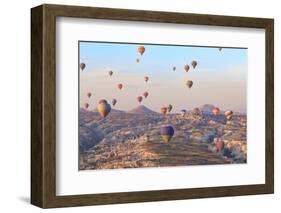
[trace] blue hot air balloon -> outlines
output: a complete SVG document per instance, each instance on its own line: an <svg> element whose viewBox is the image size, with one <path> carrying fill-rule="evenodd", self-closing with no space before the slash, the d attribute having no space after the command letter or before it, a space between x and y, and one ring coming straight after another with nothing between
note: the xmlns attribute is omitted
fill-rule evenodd
<svg viewBox="0 0 281 213"><path fill-rule="evenodd" d="M174 130L172 126L170 125L164 125L166 126L162 126L160 130L160 133L164 142L164 143L168 143L170 141L174 134Z"/></svg>

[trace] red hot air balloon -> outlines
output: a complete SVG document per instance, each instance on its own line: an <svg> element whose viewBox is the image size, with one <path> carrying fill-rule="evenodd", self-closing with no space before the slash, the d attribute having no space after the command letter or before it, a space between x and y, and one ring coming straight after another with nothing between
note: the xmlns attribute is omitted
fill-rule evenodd
<svg viewBox="0 0 281 213"><path fill-rule="evenodd" d="M123 87L123 84L119 83L117 86L120 91Z"/></svg>
<svg viewBox="0 0 281 213"><path fill-rule="evenodd" d="M149 77L147 76L144 77L145 82L147 82L149 79Z"/></svg>
<svg viewBox="0 0 281 213"><path fill-rule="evenodd" d="M138 51L140 54L140 55L144 55L143 54L145 51L145 47L143 46L139 46Z"/></svg>
<svg viewBox="0 0 281 213"><path fill-rule="evenodd" d="M218 107L214 107L212 111L215 116L218 116L220 112L220 109Z"/></svg>
<svg viewBox="0 0 281 213"><path fill-rule="evenodd" d="M146 99L149 94L148 92L144 92L143 95Z"/></svg>
<svg viewBox="0 0 281 213"><path fill-rule="evenodd" d="M193 68L194 69L195 69L197 65L197 61L193 60L191 63L191 64Z"/></svg>
<svg viewBox="0 0 281 213"><path fill-rule="evenodd" d="M142 96L138 96L137 99L138 102L141 103L143 99Z"/></svg>
<svg viewBox="0 0 281 213"><path fill-rule="evenodd" d="M83 71L85 69L86 65L85 63L80 63L80 69Z"/></svg>
<svg viewBox="0 0 281 213"><path fill-rule="evenodd" d="M100 100L98 105L97 108L98 111L100 115L104 118L108 115L111 110L111 108L110 104L108 104L106 100L102 99L103 100Z"/></svg>
<svg viewBox="0 0 281 213"><path fill-rule="evenodd" d="M184 67L184 69L187 73L189 71L190 67L187 63Z"/></svg>
<svg viewBox="0 0 281 213"><path fill-rule="evenodd" d="M88 103L85 103L84 106L86 109L90 106L89 105Z"/></svg>
<svg viewBox="0 0 281 213"><path fill-rule="evenodd" d="M92 92L88 92L87 95L88 98L90 98L92 94L90 93Z"/></svg>
<svg viewBox="0 0 281 213"><path fill-rule="evenodd" d="M164 142L164 143L168 143L170 141L174 134L174 128L170 125L164 125L166 126L162 126L160 130L160 134Z"/></svg>
<svg viewBox="0 0 281 213"><path fill-rule="evenodd" d="M164 116L167 112L168 111L167 107L161 107L160 110L161 114L164 114Z"/></svg>
<svg viewBox="0 0 281 213"><path fill-rule="evenodd" d="M112 100L112 104L114 107L117 102L117 100L115 99Z"/></svg>

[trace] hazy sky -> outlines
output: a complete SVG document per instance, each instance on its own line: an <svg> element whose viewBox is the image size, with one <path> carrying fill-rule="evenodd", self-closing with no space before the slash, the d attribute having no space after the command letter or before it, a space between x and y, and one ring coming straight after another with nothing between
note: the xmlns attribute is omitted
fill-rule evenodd
<svg viewBox="0 0 281 213"><path fill-rule="evenodd" d="M224 48L220 52L218 48L208 47L152 45L145 44L145 52L141 57L138 52L138 48L141 44L98 43L94 42L79 42L80 53L80 62L86 63L86 68L82 71L80 70L80 105L82 108L87 101L90 105L90 109L96 108L97 102L101 99L105 99L110 103L113 98L117 99L117 103L114 108L122 110L129 110L141 104L136 101L137 96L142 95L146 90L149 94L148 97L143 99L142 104L158 112L161 106L172 104L174 113L184 108L188 110L206 104L212 104L219 107L223 110L231 109L237 111L246 111L247 83L247 49ZM185 80L193 80L193 87L190 89L185 86ZM191 60L195 60L199 63L194 71L191 65ZM190 64L190 68L189 72L185 72L183 68L185 64ZM118 82L123 84L123 89L118 91L117 87ZM87 92L91 92L92 96L90 99L86 96ZM146 83L143 76L149 76L149 81ZM110 77L108 73L110 69L115 73ZM140 62L136 64L136 58L139 58ZM173 71L173 66L176 66L176 71Z"/></svg>

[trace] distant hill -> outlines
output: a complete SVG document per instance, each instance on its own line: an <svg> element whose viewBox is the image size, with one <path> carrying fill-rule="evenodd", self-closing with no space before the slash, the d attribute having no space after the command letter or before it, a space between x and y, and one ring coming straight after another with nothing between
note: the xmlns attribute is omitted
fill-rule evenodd
<svg viewBox="0 0 281 213"><path fill-rule="evenodd" d="M141 105L129 111L126 112L130 113L143 114L156 114L158 113L148 108L143 105Z"/></svg>

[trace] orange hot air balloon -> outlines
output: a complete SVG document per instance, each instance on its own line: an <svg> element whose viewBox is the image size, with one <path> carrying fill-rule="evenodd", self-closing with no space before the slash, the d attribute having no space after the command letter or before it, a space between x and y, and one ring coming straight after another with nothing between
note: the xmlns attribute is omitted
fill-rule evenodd
<svg viewBox="0 0 281 213"><path fill-rule="evenodd" d="M172 112L171 111L173 107L170 103L167 108L168 112Z"/></svg>
<svg viewBox="0 0 281 213"><path fill-rule="evenodd" d="M88 92L87 94L88 98L90 98L92 94L90 93L92 92Z"/></svg>
<svg viewBox="0 0 281 213"><path fill-rule="evenodd" d="M184 67L184 69L187 73L189 71L190 67L187 63Z"/></svg>
<svg viewBox="0 0 281 213"><path fill-rule="evenodd" d="M86 109L90 106L89 105L88 103L85 103L84 106Z"/></svg>
<svg viewBox="0 0 281 213"><path fill-rule="evenodd" d="M137 99L138 102L141 103L143 99L142 96L138 96Z"/></svg>
<svg viewBox="0 0 281 213"><path fill-rule="evenodd" d="M144 46L140 46L138 49L138 53L139 51L140 55L144 55L143 54L145 51L145 47Z"/></svg>
<svg viewBox="0 0 281 213"><path fill-rule="evenodd" d="M123 84L119 83L117 86L120 91L123 87Z"/></svg>
<svg viewBox="0 0 281 213"><path fill-rule="evenodd" d="M111 69L109 72L108 72L111 77L113 73L113 72Z"/></svg>
<svg viewBox="0 0 281 213"><path fill-rule="evenodd" d="M85 69L86 65L85 63L80 63L80 67L82 71Z"/></svg>
<svg viewBox="0 0 281 213"><path fill-rule="evenodd" d="M168 110L167 107L161 107L160 111L162 115L163 113L165 115L166 114Z"/></svg>
<svg viewBox="0 0 281 213"><path fill-rule="evenodd" d="M115 99L112 100L112 104L114 107L117 102L117 100Z"/></svg>
<svg viewBox="0 0 281 213"><path fill-rule="evenodd" d="M197 61L193 60L191 63L191 64L193 68L194 69L195 69L197 65Z"/></svg>
<svg viewBox="0 0 281 213"><path fill-rule="evenodd" d="M149 94L148 92L144 92L143 95L146 99Z"/></svg>
<svg viewBox="0 0 281 213"><path fill-rule="evenodd" d="M139 63L139 59L137 57L136 62L137 63Z"/></svg>
<svg viewBox="0 0 281 213"><path fill-rule="evenodd" d="M214 107L212 111L215 116L219 115L220 111L221 110L217 107Z"/></svg>
<svg viewBox="0 0 281 213"><path fill-rule="evenodd" d="M193 81L189 80L186 80L185 83L188 88L191 88L193 85Z"/></svg>
<svg viewBox="0 0 281 213"><path fill-rule="evenodd" d="M226 111L225 114L226 117L233 114L233 111L229 110L231 111Z"/></svg>
<svg viewBox="0 0 281 213"><path fill-rule="evenodd" d="M147 82L149 79L149 77L147 76L144 77L145 82Z"/></svg>
<svg viewBox="0 0 281 213"><path fill-rule="evenodd" d="M104 118L108 115L111 110L111 108L110 104L108 104L106 100L102 99L103 100L100 100L98 105L97 108L98 111L100 115Z"/></svg>

